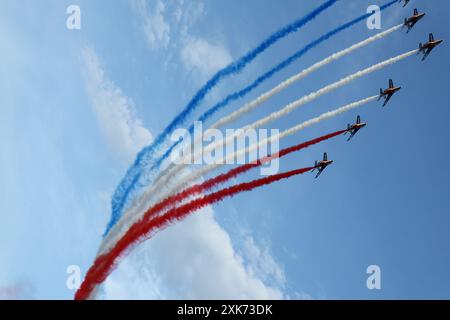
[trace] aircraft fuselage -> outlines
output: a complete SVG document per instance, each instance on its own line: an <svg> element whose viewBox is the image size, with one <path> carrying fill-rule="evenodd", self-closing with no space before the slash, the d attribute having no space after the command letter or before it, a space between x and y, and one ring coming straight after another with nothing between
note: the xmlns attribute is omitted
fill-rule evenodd
<svg viewBox="0 0 450 320"><path fill-rule="evenodd" d="M393 87L395 88L390 88L386 89L383 91L383 95L392 95L401 89L401 87Z"/></svg>
<svg viewBox="0 0 450 320"><path fill-rule="evenodd" d="M332 164L333 162L333 160L327 160L325 161L324 160L320 161L317 165L316 168L320 168L323 169Z"/></svg>
<svg viewBox="0 0 450 320"><path fill-rule="evenodd" d="M432 49L437 46L443 42L443 40L438 40L434 41L426 43L422 46L422 50L425 50Z"/></svg>
<svg viewBox="0 0 450 320"><path fill-rule="evenodd" d="M358 123L360 124L355 124L351 126L349 131L358 130L366 126L366 123Z"/></svg>
<svg viewBox="0 0 450 320"><path fill-rule="evenodd" d="M417 22L425 16L425 13L420 13L422 14L414 15L406 20L406 24L408 25L417 23Z"/></svg>

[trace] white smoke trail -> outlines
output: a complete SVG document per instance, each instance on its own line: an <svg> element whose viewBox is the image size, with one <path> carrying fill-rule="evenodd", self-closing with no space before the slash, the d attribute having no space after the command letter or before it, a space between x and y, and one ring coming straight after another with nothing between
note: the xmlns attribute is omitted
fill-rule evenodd
<svg viewBox="0 0 450 320"><path fill-rule="evenodd" d="M379 33L355 44L343 50L337 52L318 62L279 84L270 90L262 94L252 101L246 104L239 109L228 116L218 121L211 126L210 129L218 128L235 120L244 114L249 112L275 95L288 87L294 83L306 77L321 68L345 56L378 40L380 40L394 32L402 28L403 24L400 24L385 31ZM149 200L152 194L153 193L145 192L142 196L135 199L129 208L124 214L113 229L121 229L122 227L121 221L125 221L137 211L142 210L142 208ZM168 168L164 169L158 177L164 176L168 172L175 166L172 163ZM203 136L200 136L196 142L202 141ZM158 184L158 178L153 182ZM185 151L183 154L187 154ZM114 232L112 229L110 232Z"/></svg>
<svg viewBox="0 0 450 320"><path fill-rule="evenodd" d="M231 160L244 154L249 153L260 148L260 147L294 134L308 127L341 114L369 103L377 99L378 95L369 97L325 113L315 118L306 121L269 138L264 139L259 142L233 153L228 154L225 161ZM212 164L196 171L178 180L177 184L168 191L158 198L163 199L169 196L173 193L183 189L194 181L215 170L224 165L222 164ZM114 235L111 233L103 242L99 250L98 256L105 253L115 244L117 240L121 238L123 233L134 223L143 217L145 210L141 210L127 220L123 222L121 230L115 229Z"/></svg>
<svg viewBox="0 0 450 320"><path fill-rule="evenodd" d="M299 107L311 102L325 94L329 93L359 78L402 60L417 53L419 49L416 49L386 60L342 79L319 90L303 97L289 104L282 109L273 113L268 116L242 128L237 132L244 133L249 129L255 129L288 114ZM155 199L154 195L158 193L166 184L184 169L187 165L183 164L177 165L171 164L169 167L162 171L158 178L150 188L145 191L144 195L137 200L133 204L106 237L100 247L100 252L107 244L111 242L110 239L117 238L119 234L123 232L130 224L126 221L131 220L135 221L139 219L140 213L144 212L146 208L149 204L152 198ZM210 152L219 146L228 143L237 137L235 135L228 137L223 141L219 141L209 145L200 153L195 154L193 158L199 157L204 153ZM386 31L397 30L398 26ZM136 219L132 218L136 215ZM161 197L156 198L161 200Z"/></svg>
<svg viewBox="0 0 450 320"><path fill-rule="evenodd" d="M289 104L282 109L273 113L268 116L242 128L236 131L242 134L249 129L255 129L263 126L264 125L288 114L299 107L311 102L325 94L333 91L359 78L381 69L387 66L413 55L418 52L418 49L411 51L386 60L342 79L319 90L303 97ZM176 166L173 164L164 170L152 186L147 190L147 194L152 195L164 185L178 174L182 170L188 165L182 164ZM218 141L207 146L202 151L195 154L193 158L201 157L203 153L209 153L213 150L222 145L225 145L237 137L237 135L233 135L226 138L225 141ZM145 205L142 200L139 205Z"/></svg>
<svg viewBox="0 0 450 320"><path fill-rule="evenodd" d="M284 131L278 134L262 140L261 141L250 146L230 154L225 158L224 162L232 160L236 157L244 155L258 149L258 148L296 133L308 127L343 113L362 106L377 99L380 96L376 95L349 104L334 110L325 113L315 118L306 121L298 125ZM167 193L161 197L163 199L175 192L183 189L192 182L217 169L223 166L223 164L211 164L196 171L178 181L176 186L175 186Z"/></svg>
<svg viewBox="0 0 450 320"><path fill-rule="evenodd" d="M229 115L224 117L212 125L210 128L219 128L239 118L244 114L249 112L274 95L285 89L297 81L307 76L313 72L345 56L356 50L368 45L373 42L379 40L396 31L402 28L404 24L400 24L366 39L332 55L293 76L257 98Z"/></svg>
<svg viewBox="0 0 450 320"><path fill-rule="evenodd" d="M290 86L296 82L306 77L321 68L345 56L378 40L380 40L394 32L399 30L405 25L402 23L359 42L345 49L335 53L307 68L288 79L279 84L270 90L262 94L258 97L240 108L229 115L224 117L209 127L209 129L217 129L239 118L243 115L251 111L272 97ZM194 145L201 142L204 136L200 136L195 140ZM163 176L166 171L162 171L160 176ZM187 147L188 148L192 147L190 143ZM166 169L171 169L173 165ZM183 154L187 154L186 150Z"/></svg>

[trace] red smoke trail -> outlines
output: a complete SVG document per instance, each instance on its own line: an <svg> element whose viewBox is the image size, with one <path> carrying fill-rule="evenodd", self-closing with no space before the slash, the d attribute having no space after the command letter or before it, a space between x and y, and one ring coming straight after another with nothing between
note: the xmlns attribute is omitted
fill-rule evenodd
<svg viewBox="0 0 450 320"><path fill-rule="evenodd" d="M143 219L146 220L163 210L174 206L191 196L203 193L218 185L223 183L254 168L256 168L277 158L281 158L291 153L304 149L321 142L340 135L348 131L349 130L340 130L314 139L282 150L279 153L262 158L253 163L242 165L216 177L209 179L202 183L194 185L172 196L168 197L152 207L152 208L148 210Z"/></svg>
<svg viewBox="0 0 450 320"><path fill-rule="evenodd" d="M172 222L178 221L190 214L204 207L218 202L227 197L231 197L239 193L252 190L256 188L311 171L314 167L308 167L274 175L244 183L239 184L226 188L191 201L179 207L174 208L168 211L165 215L156 217L148 221L144 220L136 222L108 253L98 257L91 268L89 269L83 282L75 295L75 300L83 300L89 298L96 285L102 283L114 268L116 263L120 257L126 255L132 248L150 237L155 232L165 227Z"/></svg>

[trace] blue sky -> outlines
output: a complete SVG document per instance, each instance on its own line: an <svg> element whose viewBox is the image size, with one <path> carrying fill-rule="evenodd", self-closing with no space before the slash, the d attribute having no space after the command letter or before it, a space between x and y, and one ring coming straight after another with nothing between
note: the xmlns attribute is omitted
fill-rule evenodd
<svg viewBox="0 0 450 320"><path fill-rule="evenodd" d="M3 220L0 226L0 296L14 287L27 288L12 297L70 299L74 292L66 288L66 267L75 263L84 273L94 258L109 216L109 198L139 149L163 129L214 71L247 52L273 31L313 9L323 1L246 1L243 5L233 1L115 1L75 1L82 11L82 29L71 31L65 27L67 7L74 1L6 1L0 3L0 58L3 66L0 75L0 132L2 139L0 158L0 210ZM339 137L282 160L280 170L309 165L326 150L336 162L317 180L307 175L235 197L163 231L133 252L109 278L102 292L105 298L323 298L405 299L416 298L450 298L449 214L450 169L446 167L448 127L449 76L448 46L444 42L423 64L415 56L364 78L317 100L268 127L283 129L344 104L376 93L392 77L403 88L385 110L375 103L310 128L281 142L282 148L344 127L359 114L369 125L350 143ZM319 71L291 87L235 123L238 128L310 92L372 64L414 48L433 31L436 38L449 39L447 24L450 6L446 1L412 1L408 7L395 6L383 13L383 30L401 22L416 7L428 14L408 36L400 31ZM226 94L242 87L313 39L344 22L364 14L368 5L382 1L341 1L303 29L279 42L255 60L243 73L222 83L201 106L201 112ZM362 23L323 44L226 110L234 110L308 65L375 33ZM382 290L366 289L367 265L380 265L382 273ZM242 182L259 176L257 171L238 178Z"/></svg>

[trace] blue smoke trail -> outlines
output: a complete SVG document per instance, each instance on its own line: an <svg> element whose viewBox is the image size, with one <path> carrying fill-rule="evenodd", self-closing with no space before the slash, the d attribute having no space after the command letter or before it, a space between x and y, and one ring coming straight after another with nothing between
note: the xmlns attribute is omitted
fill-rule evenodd
<svg viewBox="0 0 450 320"><path fill-rule="evenodd" d="M257 47L238 60L216 73L196 94L185 108L150 145L142 149L138 154L133 164L128 170L126 174L115 191L112 200L112 213L110 222L108 224L104 236L108 233L111 228L119 219L125 204L140 178L142 173L142 169L150 164L154 158L154 154L166 140L173 130L183 124L204 98L220 81L231 75L238 73L251 62L260 54L281 39L292 33L297 31L307 23L312 20L339 0L329 0L302 18L284 27L270 36Z"/></svg>
<svg viewBox="0 0 450 320"><path fill-rule="evenodd" d="M231 94L208 110L196 120L202 122L211 118L215 113L219 111L230 103L243 97L258 87L262 83L291 64L309 51L330 38L341 32L366 19L372 15L372 13L367 13L349 22L342 25L313 41L273 68L258 78L252 83L243 89ZM184 139L180 139L172 144L160 158L155 161L154 165L150 168L149 173L158 170L164 161L169 157L172 152ZM394 0L380 7L381 11L391 6L398 1ZM192 136L194 129L194 125L191 125L188 130ZM142 184L147 185L149 181Z"/></svg>

